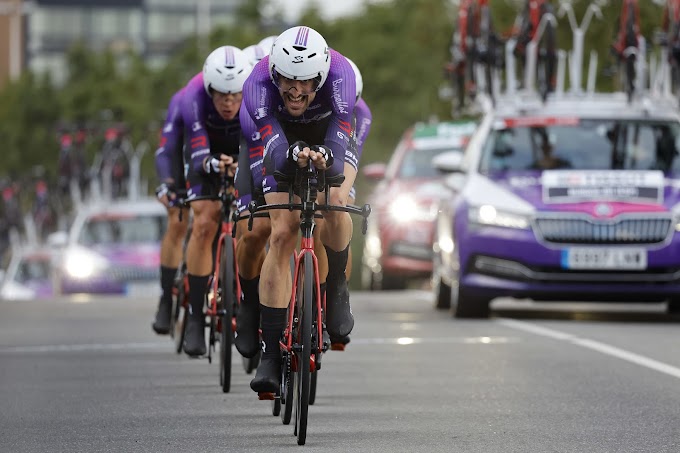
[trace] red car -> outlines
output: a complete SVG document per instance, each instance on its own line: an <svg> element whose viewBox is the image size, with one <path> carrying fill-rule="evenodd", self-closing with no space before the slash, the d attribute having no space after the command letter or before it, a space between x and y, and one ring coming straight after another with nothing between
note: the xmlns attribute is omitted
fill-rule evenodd
<svg viewBox="0 0 680 453"><path fill-rule="evenodd" d="M413 279L428 278L432 271L432 248L434 225L437 213L439 198L444 192L441 184L443 177L432 164L432 159L444 152L458 151L462 154L464 146L476 127L476 123L472 121L417 124L406 131L387 165L383 163L371 164L364 167L363 174L369 179L379 182L369 198L372 210L362 258L362 283L365 289L403 289Z"/></svg>

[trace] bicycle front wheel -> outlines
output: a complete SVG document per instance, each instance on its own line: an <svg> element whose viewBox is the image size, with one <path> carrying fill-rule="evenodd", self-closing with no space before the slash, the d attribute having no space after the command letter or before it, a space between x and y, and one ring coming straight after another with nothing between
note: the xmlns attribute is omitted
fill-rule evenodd
<svg viewBox="0 0 680 453"><path fill-rule="evenodd" d="M232 346L234 338L234 333L232 328L233 310L236 298L234 288L235 277L234 272L234 253L232 240L229 235L224 241L220 265L220 294L222 310L221 323L220 352L220 382L223 392L227 394L230 390L231 376Z"/></svg>
<svg viewBox="0 0 680 453"><path fill-rule="evenodd" d="M297 369L294 379L294 391L296 402L296 423L295 430L299 446L306 443L306 436L310 389L310 362L312 338L312 318L314 299L314 267L312 255L307 253L304 258L304 268L303 299L301 308L299 312L300 318L300 325L298 338L297 359Z"/></svg>

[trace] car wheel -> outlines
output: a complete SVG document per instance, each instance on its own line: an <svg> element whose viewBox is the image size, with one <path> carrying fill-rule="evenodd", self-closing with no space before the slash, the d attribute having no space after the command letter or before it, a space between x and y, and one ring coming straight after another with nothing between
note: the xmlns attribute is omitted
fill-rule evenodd
<svg viewBox="0 0 680 453"><path fill-rule="evenodd" d="M668 314L679 315L680 313L680 298L672 298L668 300L667 311Z"/></svg>
<svg viewBox="0 0 680 453"><path fill-rule="evenodd" d="M375 273L371 270L369 266L363 264L361 269L361 280L363 289L371 291L375 291L379 289L377 283Z"/></svg>
<svg viewBox="0 0 680 453"><path fill-rule="evenodd" d="M405 278L397 276L385 275L383 272L382 277L380 284L380 288L383 290L401 290L405 289L408 281Z"/></svg>
<svg viewBox="0 0 680 453"><path fill-rule="evenodd" d="M443 282L440 276L436 276L433 280L433 287L435 298L435 309L449 309L451 306L451 300L452 292L451 287Z"/></svg>
<svg viewBox="0 0 680 453"><path fill-rule="evenodd" d="M490 299L478 296L473 294L469 290L458 285L458 286L452 289L451 308L453 316L457 318L488 318L490 313Z"/></svg>

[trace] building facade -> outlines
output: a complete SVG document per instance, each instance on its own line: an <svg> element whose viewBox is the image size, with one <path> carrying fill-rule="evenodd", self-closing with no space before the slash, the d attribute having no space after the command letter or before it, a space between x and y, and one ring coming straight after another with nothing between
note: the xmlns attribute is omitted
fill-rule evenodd
<svg viewBox="0 0 680 453"><path fill-rule="evenodd" d="M26 42L25 37L26 25L25 6L23 0L0 0L0 88L9 80L19 76L23 67L25 66L25 54Z"/></svg>
<svg viewBox="0 0 680 453"><path fill-rule="evenodd" d="M212 25L234 24L236 10L243 0L0 0L0 87L10 75L10 63L15 61L10 58L10 43L16 44L15 40L9 39L10 29L22 38L20 67L27 67L39 73L49 71L57 84L66 77L66 52L77 42L82 42L92 49L110 49L116 51L134 50L142 54L151 65L162 65L177 48L190 36L203 33L208 34ZM23 15L19 14L22 29L17 34L16 28L9 26L13 16L2 13L10 7L1 8L3 4L20 4Z"/></svg>

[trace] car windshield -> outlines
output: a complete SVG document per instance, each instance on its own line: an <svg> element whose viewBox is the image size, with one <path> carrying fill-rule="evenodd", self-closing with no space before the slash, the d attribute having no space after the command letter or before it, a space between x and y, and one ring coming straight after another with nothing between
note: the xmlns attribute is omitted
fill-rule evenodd
<svg viewBox="0 0 680 453"><path fill-rule="evenodd" d="M43 259L24 259L19 264L15 278L15 281L22 284L32 281L42 281L49 280L50 274L50 264L49 260Z"/></svg>
<svg viewBox="0 0 680 453"><path fill-rule="evenodd" d="M456 151L460 151L459 149L451 148L434 148L432 149L423 149L413 150L405 154L396 178L406 179L439 177L442 174L431 164L434 157L445 152Z"/></svg>
<svg viewBox="0 0 680 453"><path fill-rule="evenodd" d="M126 244L160 242L165 226L166 217L159 215L138 215L136 216L113 217L109 216L97 216L89 218L85 223L80 233L78 242L86 246L95 245Z"/></svg>
<svg viewBox="0 0 680 453"><path fill-rule="evenodd" d="M680 123L673 121L588 120L578 119L549 119L543 118L533 124L529 121L524 121L521 126L514 126L510 120L501 121L493 131L485 144L480 164L480 172L484 174L512 171L559 169L588 170L661 170L667 173L680 173L680 161L677 157L680 131Z"/></svg>

